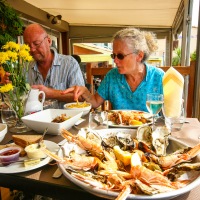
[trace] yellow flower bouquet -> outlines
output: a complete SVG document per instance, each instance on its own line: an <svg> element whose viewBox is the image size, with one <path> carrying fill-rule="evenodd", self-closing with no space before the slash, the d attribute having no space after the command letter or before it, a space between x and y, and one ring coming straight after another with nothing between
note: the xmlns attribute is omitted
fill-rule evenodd
<svg viewBox="0 0 200 200"><path fill-rule="evenodd" d="M3 47L2 45L2 50L0 53L0 73L1 79L3 78L6 72L9 72L10 74L9 78L11 82L7 84L0 85L0 93L2 93L6 94L7 98L8 99L12 109L15 111L17 116L20 121L22 119L21 118L24 114L24 102L29 90L29 86L27 83L27 74L28 70L29 62L32 61L32 57L29 53L30 49L28 45L23 44L23 45L18 44L14 42L7 42Z"/></svg>

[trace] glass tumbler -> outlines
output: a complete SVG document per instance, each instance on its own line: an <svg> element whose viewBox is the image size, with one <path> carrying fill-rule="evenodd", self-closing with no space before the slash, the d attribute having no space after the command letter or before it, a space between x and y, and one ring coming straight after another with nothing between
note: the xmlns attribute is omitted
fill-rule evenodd
<svg viewBox="0 0 200 200"><path fill-rule="evenodd" d="M182 105L180 115L176 117L167 116L164 111L164 107L163 109L163 113L165 118L165 124L169 131L171 132L180 131L182 127L185 122L185 115L184 108Z"/></svg>
<svg viewBox="0 0 200 200"><path fill-rule="evenodd" d="M105 111L93 111L89 113L89 128L92 129L107 129L108 127L108 113Z"/></svg>
<svg viewBox="0 0 200 200"><path fill-rule="evenodd" d="M16 114L9 106L3 105L1 109L1 119L2 123L6 123L8 127L12 127L16 125L17 119Z"/></svg>

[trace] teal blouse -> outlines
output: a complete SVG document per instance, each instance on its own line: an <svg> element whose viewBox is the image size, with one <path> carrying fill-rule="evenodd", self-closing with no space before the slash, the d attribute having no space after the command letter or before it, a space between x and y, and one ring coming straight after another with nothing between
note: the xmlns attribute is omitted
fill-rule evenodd
<svg viewBox="0 0 200 200"><path fill-rule="evenodd" d="M147 93L159 93L163 94L163 89L162 80L164 73L164 71L159 68L145 64L146 66L146 76L134 92L132 92L126 80L124 75L119 73L117 68L114 68L108 72L98 88L97 92L104 100L108 100L111 102L113 110L123 110L121 109L135 110L148 111L146 107L146 97Z"/></svg>

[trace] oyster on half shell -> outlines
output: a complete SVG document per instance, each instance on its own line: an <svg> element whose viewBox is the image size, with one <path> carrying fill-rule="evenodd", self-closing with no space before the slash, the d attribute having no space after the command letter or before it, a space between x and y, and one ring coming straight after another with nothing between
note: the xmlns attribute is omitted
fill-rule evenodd
<svg viewBox="0 0 200 200"><path fill-rule="evenodd" d="M166 154L166 150L169 143L168 141L170 133L167 128L166 126L158 126L160 127L156 127L156 128L152 133L152 144L156 151L156 154L159 156L165 156Z"/></svg>
<svg viewBox="0 0 200 200"><path fill-rule="evenodd" d="M117 139L122 147L123 150L126 150L130 148L130 147L134 147L135 144L130 134L126 134L122 132L118 132L117 135Z"/></svg>
<svg viewBox="0 0 200 200"><path fill-rule="evenodd" d="M159 126L153 131L151 127L149 126L142 126L138 128L136 137L139 142L142 142L149 146L150 148L153 147L156 153L156 155L161 156L162 154L162 156L166 155L166 150L169 143L168 142L168 138L170 134L166 126Z"/></svg>
<svg viewBox="0 0 200 200"><path fill-rule="evenodd" d="M152 143L152 128L149 126L143 126L139 127L137 131L136 138L139 142L142 142L146 144L147 145L149 146L147 147L151 147Z"/></svg>
<svg viewBox="0 0 200 200"><path fill-rule="evenodd" d="M102 138L102 142L103 146L112 148L117 145L119 145L119 140L118 142L116 134L110 134L109 136L105 137Z"/></svg>
<svg viewBox="0 0 200 200"><path fill-rule="evenodd" d="M79 135L86 139L90 141L92 141L100 145L101 145L102 139L100 135L95 131L91 129L87 128L81 128L81 129L78 134Z"/></svg>

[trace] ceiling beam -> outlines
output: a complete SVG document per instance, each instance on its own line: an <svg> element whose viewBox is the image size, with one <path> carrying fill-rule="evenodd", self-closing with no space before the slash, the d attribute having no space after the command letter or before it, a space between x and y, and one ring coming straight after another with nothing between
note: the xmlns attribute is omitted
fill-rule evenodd
<svg viewBox="0 0 200 200"><path fill-rule="evenodd" d="M65 32L69 31L69 24L65 21L61 20L61 24L52 24L50 20L48 20L47 16L47 12L44 11L39 8L36 7L22 0L7 0L8 4L12 7L19 13L20 13L21 17L26 18L36 23L47 26L47 27L51 28L60 32Z"/></svg>

